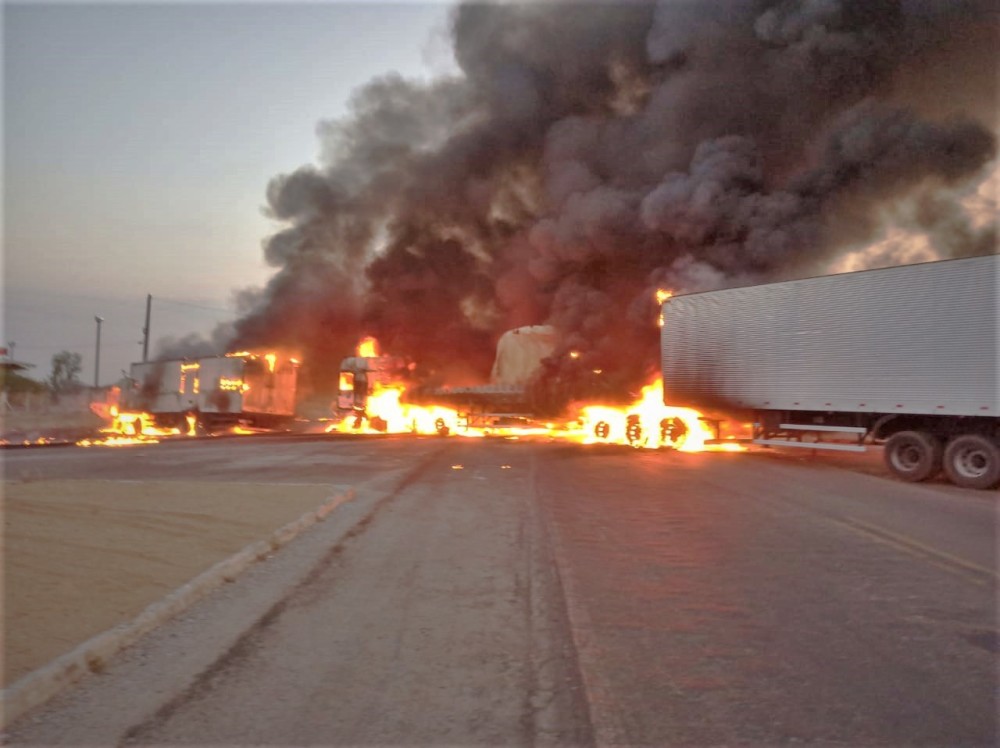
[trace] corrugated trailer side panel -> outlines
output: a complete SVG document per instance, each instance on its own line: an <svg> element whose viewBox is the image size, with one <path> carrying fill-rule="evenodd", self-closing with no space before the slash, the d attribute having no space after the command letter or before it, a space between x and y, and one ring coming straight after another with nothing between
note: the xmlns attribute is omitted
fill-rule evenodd
<svg viewBox="0 0 1000 748"><path fill-rule="evenodd" d="M144 362L131 364L129 377L133 383L133 387L123 393L123 409L153 413L165 413L181 414L194 407L196 400L183 368L189 362L178 360Z"/></svg>
<svg viewBox="0 0 1000 748"><path fill-rule="evenodd" d="M243 395L243 407L245 412L251 414L286 416L294 416L297 373L297 367L291 361L283 359L276 361L273 371L265 360L260 359L247 362L244 369L244 377L247 387Z"/></svg>
<svg viewBox="0 0 1000 748"><path fill-rule="evenodd" d="M200 390L198 404L199 410L204 413L221 414L240 414L243 409L243 379L244 359L240 357L231 357L219 356L200 359Z"/></svg>
<svg viewBox="0 0 1000 748"><path fill-rule="evenodd" d="M783 410L890 412L930 414L997 416L1000 412L998 388L997 297L1000 257L988 256L898 267L672 297L664 304L661 346L665 401L678 405L730 404L745 408Z"/></svg>

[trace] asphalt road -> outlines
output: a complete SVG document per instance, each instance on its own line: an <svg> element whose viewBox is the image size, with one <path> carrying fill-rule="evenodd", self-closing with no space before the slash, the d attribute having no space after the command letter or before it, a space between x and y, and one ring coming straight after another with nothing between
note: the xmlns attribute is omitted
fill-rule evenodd
<svg viewBox="0 0 1000 748"><path fill-rule="evenodd" d="M893 481L868 461L815 461L798 454L685 454L532 442L419 438L281 440L257 437L213 442L180 442L117 450L69 448L5 453L6 478L201 479L333 484L356 487L358 498L288 547L122 656L110 668L16 725L7 738L13 743L541 745L701 745L809 742L854 745L993 745L997 743L996 492L972 492L941 484L910 485Z"/></svg>

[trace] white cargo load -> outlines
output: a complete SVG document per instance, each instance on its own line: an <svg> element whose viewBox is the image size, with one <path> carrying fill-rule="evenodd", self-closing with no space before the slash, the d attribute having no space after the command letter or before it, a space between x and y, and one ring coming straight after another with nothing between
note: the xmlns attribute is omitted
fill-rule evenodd
<svg viewBox="0 0 1000 748"><path fill-rule="evenodd" d="M496 356L490 379L492 384L523 387L538 373L543 359L552 355L556 342L556 333L553 327L546 325L520 327L509 330L502 335L497 343Z"/></svg>
<svg viewBox="0 0 1000 748"><path fill-rule="evenodd" d="M666 301L662 308L661 354L665 401L673 405L722 406L771 411L856 412L996 417L1000 412L1000 386L998 382L998 281L1000 257L994 255L889 268L677 296Z"/></svg>

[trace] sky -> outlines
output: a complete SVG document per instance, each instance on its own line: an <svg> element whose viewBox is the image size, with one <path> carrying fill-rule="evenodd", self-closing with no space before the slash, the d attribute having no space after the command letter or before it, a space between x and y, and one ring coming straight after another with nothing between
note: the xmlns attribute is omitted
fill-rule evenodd
<svg viewBox="0 0 1000 748"><path fill-rule="evenodd" d="M408 78L429 79L455 70L447 38L449 6L443 3L169 3L5 3L3 6L3 336L0 346L13 344L14 359L35 365L26 374L40 380L50 375L52 355L64 350L81 353L83 383L114 384L131 362L139 361L147 293L152 295L150 355L161 337L204 332L233 317L233 293L242 288L262 285L274 271L264 263L260 242L278 229L262 212L268 180L318 158L317 123L344 116L352 91L374 77L395 71ZM97 316L101 316L100 372L95 372Z"/></svg>

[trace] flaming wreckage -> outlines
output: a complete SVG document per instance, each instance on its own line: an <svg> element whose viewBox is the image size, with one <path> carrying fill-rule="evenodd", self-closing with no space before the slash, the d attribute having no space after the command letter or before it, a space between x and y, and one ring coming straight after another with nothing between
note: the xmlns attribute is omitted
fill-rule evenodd
<svg viewBox="0 0 1000 748"><path fill-rule="evenodd" d="M345 433L392 433L407 432L446 435L453 433L468 436L501 435L539 435L585 443L615 443L647 448L671 447L688 451L707 449L740 449L734 441L721 442L709 427L709 421L692 409L664 405L658 380L643 389L640 399L626 407L587 405L562 420L542 420L531 409L526 386L542 367L543 360L554 354L557 334L552 327L540 325L512 329L501 335L489 383L476 386L427 388L410 386L406 381L414 366L397 357L379 354L376 340L364 339L355 355L342 360L337 408L345 417L329 429Z"/></svg>
<svg viewBox="0 0 1000 748"><path fill-rule="evenodd" d="M464 430L485 428L530 426L535 420L526 396L528 382L539 370L543 359L553 354L556 341L556 331L550 326L538 325L518 328L505 332L498 341L496 356L488 384L474 386L429 388L425 387L407 388L406 399L414 404L446 407L455 411L458 426ZM404 381L413 366L402 359L387 355L379 355L376 340L367 337L359 346L357 356L345 358L341 363L337 406L342 413L354 412L354 427L362 426L370 410L374 415L369 424L374 428L386 428L385 420L378 415L380 408L379 393ZM456 426L447 419L435 419L437 433L447 434Z"/></svg>
<svg viewBox="0 0 1000 748"><path fill-rule="evenodd" d="M244 351L205 358L133 363L124 385L109 404L110 415L115 418L115 431L129 435L192 432L198 427L206 431L214 431L239 424L265 428L283 427L295 418L298 360L273 353L259 354Z"/></svg>

